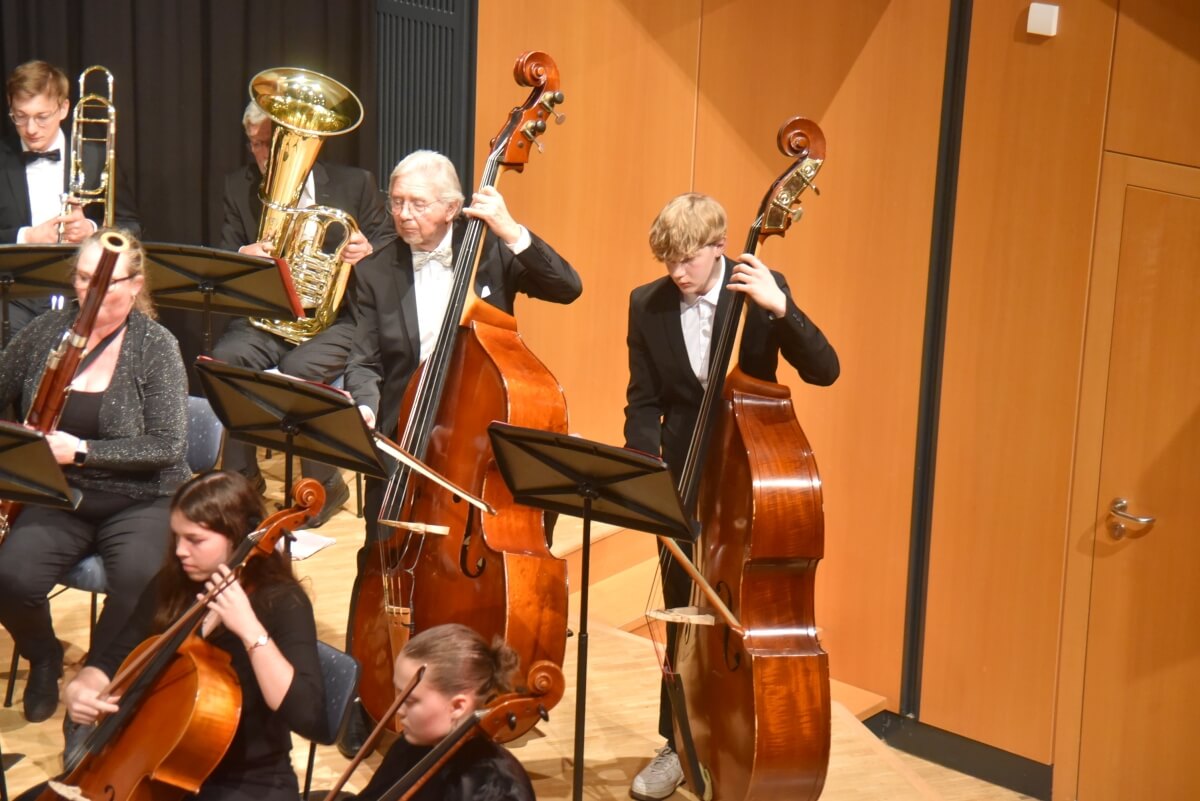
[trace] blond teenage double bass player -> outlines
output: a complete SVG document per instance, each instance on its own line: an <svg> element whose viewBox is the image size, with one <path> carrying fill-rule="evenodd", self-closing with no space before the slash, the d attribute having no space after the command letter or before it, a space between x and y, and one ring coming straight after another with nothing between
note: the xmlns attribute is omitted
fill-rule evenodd
<svg viewBox="0 0 1200 801"><path fill-rule="evenodd" d="M729 469L727 485L744 484L740 465L723 464L721 450L726 443L710 438L712 428L729 429L716 412L729 408L721 393L751 386L764 393L774 386L781 356L808 383L827 386L836 380L841 369L835 352L819 328L797 305L783 276L767 267L753 252L757 239L735 260L725 256L727 231L725 210L711 197L690 192L670 200L650 228L651 251L668 268L666 276L634 290L630 300L628 341L630 374L625 412L626 446L662 455L670 466L690 513L698 515L701 526L700 543L719 550L717 520L712 519L712 505L698 504L699 479L709 470ZM634 779L630 794L641 800L669 797L684 779L667 682L663 681L658 728L666 743ZM659 549L666 607L688 606L694 582L666 551ZM738 356L740 369L724 376L744 299L746 310ZM751 661L729 650L717 658L731 662L715 672L750 674ZM677 628L669 626L667 652L677 662ZM720 726L713 720L698 721L705 739ZM743 746L725 747L713 746L725 755L737 754ZM742 543L725 542L725 550L740 555ZM718 798L736 797L717 785ZM766 445L769 436L759 429L757 435ZM791 429L776 428L777 435L792 434Z"/></svg>

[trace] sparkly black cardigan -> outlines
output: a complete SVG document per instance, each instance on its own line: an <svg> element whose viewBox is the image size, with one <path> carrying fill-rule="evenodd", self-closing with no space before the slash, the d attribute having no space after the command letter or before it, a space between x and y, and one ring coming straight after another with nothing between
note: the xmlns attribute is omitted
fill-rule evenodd
<svg viewBox="0 0 1200 801"><path fill-rule="evenodd" d="M64 471L70 485L83 489L102 489L140 500L170 495L190 474L185 460L187 433L187 385L185 369L175 337L161 325L136 310L131 312L112 380L102 399L99 420L100 437L88 439L89 451L83 467L65 466ZM50 354L77 315L74 309L46 312L22 329L0 356L0 410L19 400L22 420L27 413Z"/></svg>

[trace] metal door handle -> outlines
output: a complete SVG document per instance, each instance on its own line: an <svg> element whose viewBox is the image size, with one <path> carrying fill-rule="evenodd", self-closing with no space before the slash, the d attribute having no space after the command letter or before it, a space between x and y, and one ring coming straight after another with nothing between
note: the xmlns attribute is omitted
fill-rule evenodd
<svg viewBox="0 0 1200 801"><path fill-rule="evenodd" d="M1157 521L1154 516L1140 516L1127 512L1128 502L1125 498L1115 498L1110 505L1110 514L1114 517L1140 525L1150 525ZM1110 533L1114 539L1121 539L1125 533L1125 524L1116 519L1109 522Z"/></svg>

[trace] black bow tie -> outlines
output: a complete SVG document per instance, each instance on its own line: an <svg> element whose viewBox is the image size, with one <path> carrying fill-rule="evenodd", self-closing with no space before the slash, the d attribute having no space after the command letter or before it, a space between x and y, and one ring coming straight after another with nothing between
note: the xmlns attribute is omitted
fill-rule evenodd
<svg viewBox="0 0 1200 801"><path fill-rule="evenodd" d="M40 159L46 159L52 162L59 162L62 156L59 149L44 151L22 151L22 158L25 164L31 163Z"/></svg>

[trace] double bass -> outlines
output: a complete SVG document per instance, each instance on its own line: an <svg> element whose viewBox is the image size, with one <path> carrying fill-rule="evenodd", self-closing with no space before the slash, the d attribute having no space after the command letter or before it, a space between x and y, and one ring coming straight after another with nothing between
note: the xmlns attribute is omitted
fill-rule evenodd
<svg viewBox="0 0 1200 801"><path fill-rule="evenodd" d="M65 771L38 796L36 801L58 801L62 798L105 799L109 801L168 801L196 793L224 755L236 733L241 711L241 690L227 652L205 641L197 632L211 598L221 586L194 604L165 632L147 640L131 652L101 696L120 696L119 710L101 720L82 742L64 756ZM304 479L295 487L296 504L269 517L234 552L226 565L236 570L252 557L272 554L280 536L303 525L324 503L324 489L316 480Z"/></svg>
<svg viewBox="0 0 1200 801"><path fill-rule="evenodd" d="M714 334L714 348L707 387L677 487L685 507L701 526L696 548L697 592L708 597L715 625L686 624L677 636L674 664L687 715L675 711L682 759L693 788L711 777L711 797L728 801L818 799L823 787L830 749L830 700L827 656L818 640L814 612L815 570L823 554L824 537L821 484L812 449L795 416L787 386L750 377L737 366L727 374L744 308L744 295L733 292L731 308ZM800 213L799 197L808 188L824 160L825 140L819 126L808 120L792 117L778 131L778 148L795 160L764 195L744 251L752 254L768 236L783 234ZM685 569L692 568L674 543L663 540Z"/></svg>
<svg viewBox="0 0 1200 801"><path fill-rule="evenodd" d="M495 419L564 434L567 429L566 403L560 384L522 342L514 317L477 298L473 287L486 226L478 219L470 219L455 258L451 294L435 348L409 383L398 419L404 422L399 446L457 485L477 495L498 512L488 516L452 498L402 466L390 477L379 525L390 528L367 558L357 596L353 599L351 652L361 663L360 697L365 711L379 721L394 697L393 664L409 635L443 623L458 622L472 627L488 640L500 635L518 654L522 667L545 661L561 667L565 652L567 600L566 563L549 552L541 512L514 503L492 455L486 426ZM513 72L518 85L533 87L525 103L513 110L491 147L479 188L494 186L502 169L521 171L550 118L561 120L554 107L562 102L557 66L547 54L531 50L518 58ZM530 678L530 694L547 692ZM533 721L509 734L519 737Z"/></svg>

